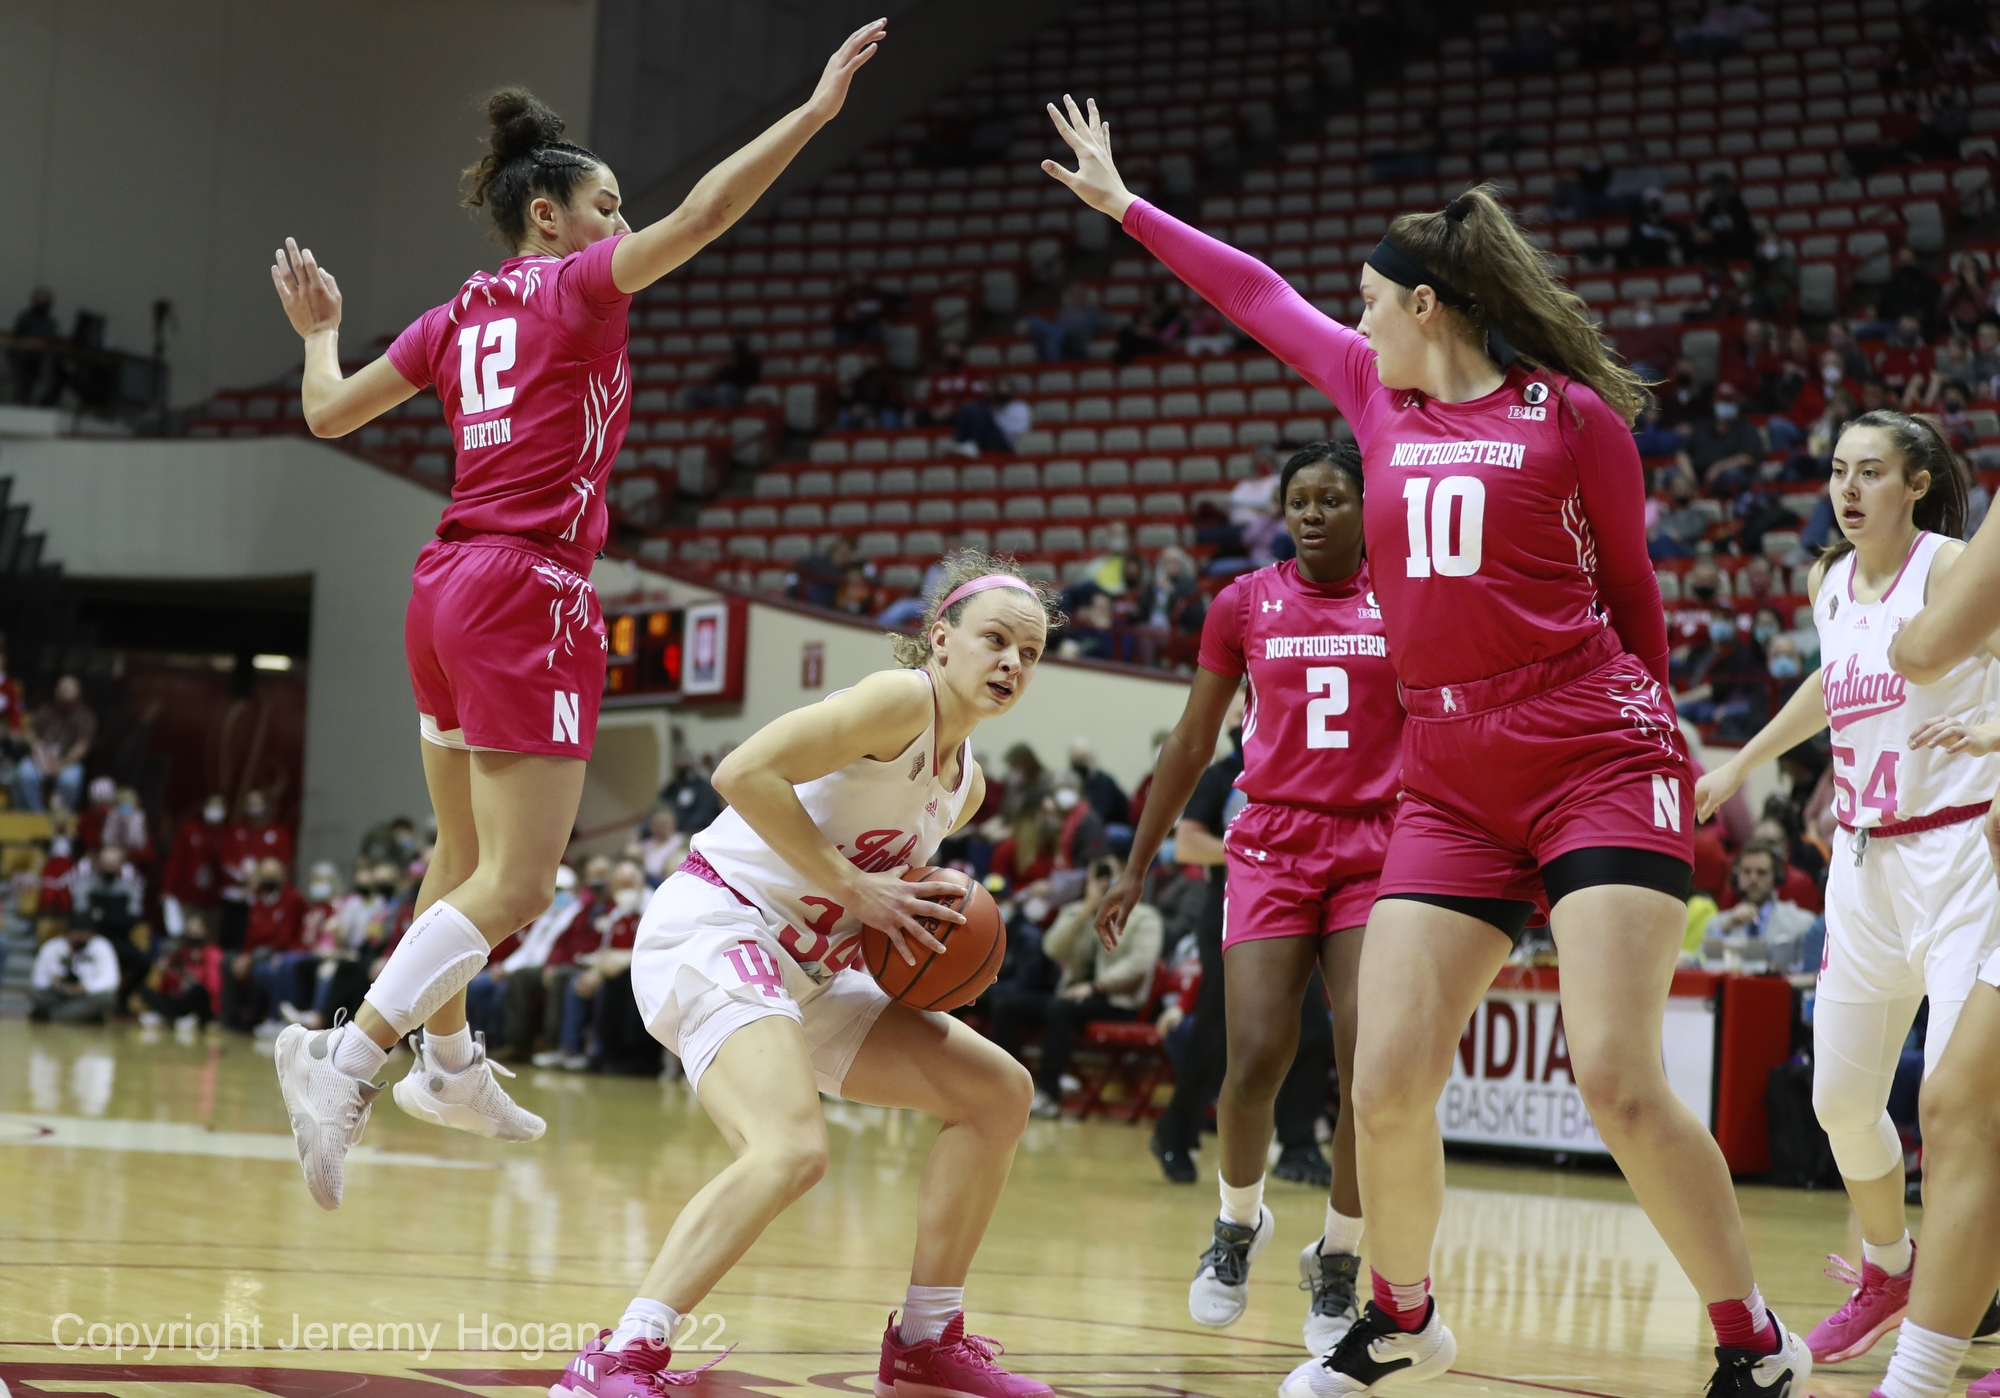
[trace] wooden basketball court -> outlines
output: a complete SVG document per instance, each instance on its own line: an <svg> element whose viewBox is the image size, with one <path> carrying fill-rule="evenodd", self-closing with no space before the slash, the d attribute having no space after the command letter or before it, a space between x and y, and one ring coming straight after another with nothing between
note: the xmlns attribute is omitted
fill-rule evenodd
<svg viewBox="0 0 2000 1398"><path fill-rule="evenodd" d="M511 1148L418 1124L380 1098L338 1214L323 1214L305 1193L267 1055L240 1038L183 1043L128 1028L74 1029L0 1020L0 1376L15 1394L85 1394L127 1398L334 1398L443 1398L461 1391L521 1398L555 1378L582 1330L615 1322L676 1210L728 1157L684 1085L524 1071L515 1092L551 1122L543 1142ZM1186 1317L1186 1287L1216 1208L1213 1186L1173 1187L1161 1180L1139 1129L1116 1123L1033 1122L967 1293L971 1328L1005 1342L1008 1367L1043 1378L1068 1398L1267 1398L1302 1353L1295 1252L1318 1233L1320 1194L1275 1180L1269 1194L1280 1232L1254 1273L1251 1311L1231 1332L1204 1331ZM1619 1179L1609 1173L1455 1161L1435 1282L1460 1346L1460 1369L1428 1387L1437 1394L1697 1394L1711 1369L1705 1313ZM780 1221L701 1310L675 1361L690 1368L735 1348L693 1391L700 1396L869 1391L884 1319L906 1285L916 1186L931 1128L915 1115L829 1103L833 1159L825 1181ZM1852 1247L1842 1197L1746 1186L1741 1192L1762 1287L1783 1318L1801 1331L1837 1306L1844 1291L1820 1273L1824 1253ZM1888 1343L1860 1362L1814 1375L1808 1391L1826 1398L1865 1398L1887 1363ZM1965 1378L2000 1362L2000 1347L1979 1346Z"/></svg>

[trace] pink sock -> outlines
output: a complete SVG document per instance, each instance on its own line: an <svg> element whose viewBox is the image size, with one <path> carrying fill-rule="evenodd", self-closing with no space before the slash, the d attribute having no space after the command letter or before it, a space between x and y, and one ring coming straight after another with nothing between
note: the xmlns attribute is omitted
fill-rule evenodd
<svg viewBox="0 0 2000 1398"><path fill-rule="evenodd" d="M1754 1287L1749 1296L1741 1300L1728 1300L1708 1305L1708 1311L1720 1347L1750 1350L1765 1354L1775 1353L1779 1346L1779 1337L1758 1289Z"/></svg>
<svg viewBox="0 0 2000 1398"><path fill-rule="evenodd" d="M1413 1333L1421 1329L1427 1316L1430 1282L1428 1275L1420 1282L1408 1284L1393 1284L1370 1268L1374 1304L1392 1317L1400 1330Z"/></svg>

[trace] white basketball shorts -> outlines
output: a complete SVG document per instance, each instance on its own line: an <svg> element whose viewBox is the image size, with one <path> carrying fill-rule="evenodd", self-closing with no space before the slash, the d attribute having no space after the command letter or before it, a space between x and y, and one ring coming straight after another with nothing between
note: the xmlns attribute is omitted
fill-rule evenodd
<svg viewBox="0 0 2000 1398"><path fill-rule="evenodd" d="M822 985L810 977L776 940L781 926L728 890L684 872L675 872L654 893L643 914L634 945L632 976L637 1006L650 1032L678 1056L691 1086L698 1091L701 1077L731 1033L760 1019L779 1014L802 1024L820 1091L838 1098L856 1054L890 998L865 971L849 967Z"/></svg>

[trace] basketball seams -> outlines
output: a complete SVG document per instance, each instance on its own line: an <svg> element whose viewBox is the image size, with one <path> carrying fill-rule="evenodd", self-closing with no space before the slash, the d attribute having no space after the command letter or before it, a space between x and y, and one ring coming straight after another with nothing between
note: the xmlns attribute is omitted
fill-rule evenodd
<svg viewBox="0 0 2000 1398"><path fill-rule="evenodd" d="M989 983L1004 960L1005 930L984 888L963 871L945 868L913 869L904 876L910 881L945 880L958 884L955 906L948 895L939 902L964 914L977 902L983 904L982 913L992 921L982 925L982 932L990 936L990 945L978 964L955 984L925 992L923 983L944 956L947 973L955 944L952 933L969 924L942 922L928 931L945 946L943 953L926 949L921 959L912 964L895 957L892 941L879 928L864 929L875 936L874 946L864 940L864 965L887 995L917 1010L932 1011L952 1001L970 985Z"/></svg>

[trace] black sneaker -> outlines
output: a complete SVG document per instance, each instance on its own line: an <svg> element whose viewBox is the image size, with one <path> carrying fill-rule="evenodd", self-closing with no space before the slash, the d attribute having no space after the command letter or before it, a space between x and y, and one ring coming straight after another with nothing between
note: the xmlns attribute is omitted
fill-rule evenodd
<svg viewBox="0 0 2000 1398"><path fill-rule="evenodd" d="M1331 1187L1333 1176L1331 1166L1316 1144L1285 1146L1271 1172L1281 1179L1326 1189Z"/></svg>
<svg viewBox="0 0 2000 1398"><path fill-rule="evenodd" d="M1392 1385L1429 1379L1448 1370L1456 1355L1455 1339L1439 1318L1435 1300L1429 1301L1423 1326L1415 1332L1402 1331L1389 1314L1371 1301L1337 1346L1323 1358L1310 1360L1293 1370L1279 1387L1279 1398L1358 1398Z"/></svg>
<svg viewBox="0 0 2000 1398"><path fill-rule="evenodd" d="M1345 1336L1359 1318L1357 1284L1361 1259L1358 1255L1345 1253L1321 1255L1322 1238L1308 1245L1299 1256L1300 1288L1310 1292L1312 1298L1304 1324L1303 1337L1308 1354L1323 1356L1331 1352Z"/></svg>
<svg viewBox="0 0 2000 1398"><path fill-rule="evenodd" d="M1987 1339L2000 1332L2000 1295L1989 1303L1984 1315L1975 1328L1972 1339L1977 1340Z"/></svg>
<svg viewBox="0 0 2000 1398"><path fill-rule="evenodd" d="M1270 1208L1260 1205L1258 1222L1255 1226L1230 1224L1218 1217L1213 1226L1213 1241L1201 1257L1189 1294L1189 1314L1197 1323L1211 1327L1224 1327L1239 1319L1248 1303L1247 1281L1250 1263L1269 1241L1276 1227Z"/></svg>
<svg viewBox="0 0 2000 1398"><path fill-rule="evenodd" d="M1772 1313L1769 1319L1778 1330L1781 1343L1777 1352L1766 1354L1753 1350L1716 1346L1717 1367L1706 1388L1709 1398L1804 1398L1804 1387L1812 1368L1812 1356L1803 1338L1787 1331Z"/></svg>
<svg viewBox="0 0 2000 1398"><path fill-rule="evenodd" d="M1168 1181L1177 1184L1193 1184L1197 1181L1198 1175L1191 1151L1163 1143L1158 1136L1149 1137L1149 1148L1159 1163Z"/></svg>

